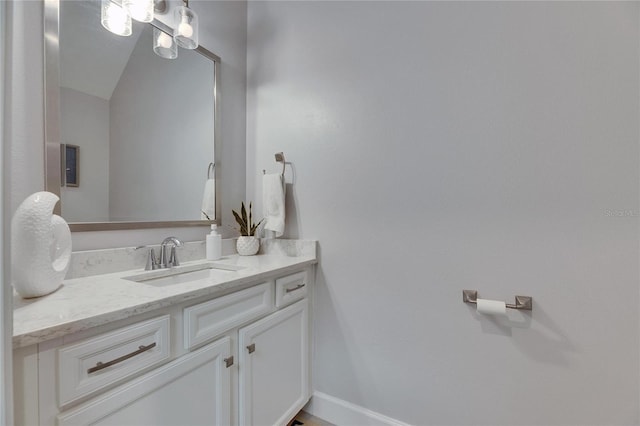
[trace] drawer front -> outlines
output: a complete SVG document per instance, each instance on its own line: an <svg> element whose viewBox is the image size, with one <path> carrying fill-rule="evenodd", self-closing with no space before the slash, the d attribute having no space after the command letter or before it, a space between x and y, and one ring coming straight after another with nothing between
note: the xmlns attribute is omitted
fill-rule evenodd
<svg viewBox="0 0 640 426"><path fill-rule="evenodd" d="M283 277L276 280L276 307L280 308L288 305L307 296L308 290L308 284L307 273L304 271Z"/></svg>
<svg viewBox="0 0 640 426"><path fill-rule="evenodd" d="M170 362L78 406L59 414L57 420L57 426L98 425L116 425L120 426L149 425L230 425L231 368L226 368L226 359L232 355L231 340L228 336Z"/></svg>
<svg viewBox="0 0 640 426"><path fill-rule="evenodd" d="M226 331L267 313L273 311L273 282L266 282L256 286L193 306L184 309L184 343L186 349L191 349L196 346L213 339Z"/></svg>
<svg viewBox="0 0 640 426"><path fill-rule="evenodd" d="M168 314L160 317L125 327L121 329L91 338L72 345L62 347L58 352L59 403L60 407L70 403L84 396L104 388L121 380L162 362L170 357L169 333L170 329L170 319Z"/></svg>

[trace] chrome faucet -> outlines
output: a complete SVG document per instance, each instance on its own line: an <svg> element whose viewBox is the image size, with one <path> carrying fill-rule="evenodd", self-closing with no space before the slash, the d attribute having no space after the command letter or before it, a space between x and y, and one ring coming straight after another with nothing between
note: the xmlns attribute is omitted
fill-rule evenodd
<svg viewBox="0 0 640 426"><path fill-rule="evenodd" d="M181 241L175 237L168 237L163 240L160 249L160 268L169 268L179 266L179 263L177 255L176 248L180 247L183 245ZM170 253L167 252L170 246L171 248Z"/></svg>

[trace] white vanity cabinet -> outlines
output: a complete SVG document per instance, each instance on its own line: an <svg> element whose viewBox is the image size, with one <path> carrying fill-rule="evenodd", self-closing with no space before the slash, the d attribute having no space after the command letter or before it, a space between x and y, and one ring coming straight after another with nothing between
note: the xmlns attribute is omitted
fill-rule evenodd
<svg viewBox="0 0 640 426"><path fill-rule="evenodd" d="M285 425L309 399L309 385L308 302L307 298L298 302L244 328L239 331L240 365L239 409L240 413L239 424L244 425Z"/></svg>
<svg viewBox="0 0 640 426"><path fill-rule="evenodd" d="M285 425L306 403L310 398L309 343L309 288L313 267L308 268L257 282L238 291L210 299L202 298L122 321L116 326L102 326L94 332L89 330L16 350L16 424L35 425L168 425Z"/></svg>

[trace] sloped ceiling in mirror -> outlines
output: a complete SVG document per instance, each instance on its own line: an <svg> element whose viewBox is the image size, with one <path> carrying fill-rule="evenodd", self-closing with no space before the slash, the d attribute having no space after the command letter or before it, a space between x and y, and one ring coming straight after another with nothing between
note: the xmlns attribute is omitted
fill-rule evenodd
<svg viewBox="0 0 640 426"><path fill-rule="evenodd" d="M134 25L132 35L128 37L121 37L113 34L106 30L102 31L95 31L96 28L102 28L100 21L100 8L101 4L99 0L75 2L74 7L62 7L60 13L60 26L64 28L60 36L60 55L61 77L60 86L109 100L117 84L144 27L139 25ZM89 32L86 27L92 27ZM99 50L95 48L101 46Z"/></svg>

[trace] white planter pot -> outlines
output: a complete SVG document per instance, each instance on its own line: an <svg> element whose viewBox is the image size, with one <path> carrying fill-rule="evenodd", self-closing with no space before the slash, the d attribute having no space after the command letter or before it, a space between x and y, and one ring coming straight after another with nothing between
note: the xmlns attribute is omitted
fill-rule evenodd
<svg viewBox="0 0 640 426"><path fill-rule="evenodd" d="M237 241L236 246L237 251L239 255L247 256L250 255L254 255L258 252L260 244L259 239L254 236L240 236Z"/></svg>

